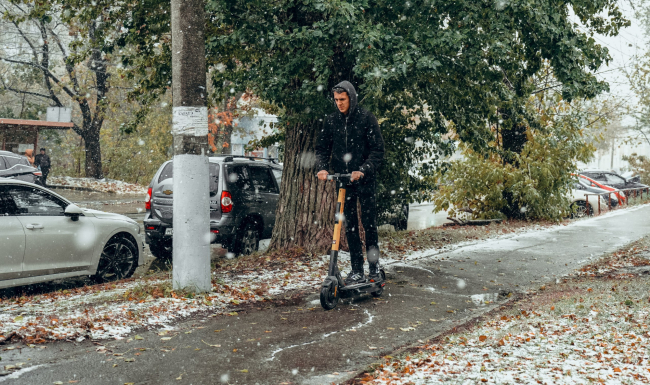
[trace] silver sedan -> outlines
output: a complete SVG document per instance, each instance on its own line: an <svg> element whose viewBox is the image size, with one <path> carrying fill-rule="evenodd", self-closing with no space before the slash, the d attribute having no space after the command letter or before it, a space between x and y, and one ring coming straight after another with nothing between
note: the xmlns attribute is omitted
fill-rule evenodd
<svg viewBox="0 0 650 385"><path fill-rule="evenodd" d="M32 284L52 280L87 275L95 282L106 282L131 277L138 266L144 263L142 252L143 247L138 223L125 216L87 209L82 209L52 191L34 184L15 180L0 178L0 288Z"/></svg>

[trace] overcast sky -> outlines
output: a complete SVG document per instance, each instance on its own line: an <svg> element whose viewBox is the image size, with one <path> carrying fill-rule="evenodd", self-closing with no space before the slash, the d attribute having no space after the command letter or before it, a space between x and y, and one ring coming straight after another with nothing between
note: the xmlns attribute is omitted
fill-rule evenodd
<svg viewBox="0 0 650 385"><path fill-rule="evenodd" d="M607 80L610 85L610 95L618 101L623 101L625 105L632 105L636 102L636 98L625 75L625 70L631 71L635 58L643 56L646 51L647 44L647 40L643 33L643 29L639 21L634 17L634 13L628 1L621 1L619 5L627 18L631 21L632 25L621 30L618 36L612 37L597 35L594 37L598 43L608 48L612 59L607 67L602 67L597 75L601 79ZM627 118L622 121L626 125L630 125L634 123L633 119ZM577 21L574 15L574 21Z"/></svg>

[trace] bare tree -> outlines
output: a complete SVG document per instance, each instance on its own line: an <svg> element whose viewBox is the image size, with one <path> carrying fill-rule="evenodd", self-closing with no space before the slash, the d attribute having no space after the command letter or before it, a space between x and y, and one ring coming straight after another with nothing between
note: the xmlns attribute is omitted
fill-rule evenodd
<svg viewBox="0 0 650 385"><path fill-rule="evenodd" d="M110 87L109 81L108 62L96 43L95 30L97 21L93 21L88 29L88 42L75 37L75 30L61 21L55 8L50 8L47 13L35 12L35 8L28 4L19 4L0 0L0 10L3 14L3 38L6 48L0 51L0 59L8 64L8 71L11 76L1 77L0 90L39 99L59 107L73 105L78 111L80 118L73 119L73 130L83 138L86 152L85 167L86 177L103 178L101 150L99 138L100 130L103 124L108 101L106 97ZM34 83L22 81L27 73L37 74Z"/></svg>

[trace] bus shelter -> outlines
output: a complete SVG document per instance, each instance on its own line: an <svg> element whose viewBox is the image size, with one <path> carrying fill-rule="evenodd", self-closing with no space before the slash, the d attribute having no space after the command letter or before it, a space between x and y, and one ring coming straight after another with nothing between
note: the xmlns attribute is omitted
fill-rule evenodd
<svg viewBox="0 0 650 385"><path fill-rule="evenodd" d="M13 152L17 154L22 154L28 149L33 149L35 154L38 152L38 138L41 130L58 129L69 129L73 128L73 123L15 119L8 119L0 118L0 136L1 150Z"/></svg>

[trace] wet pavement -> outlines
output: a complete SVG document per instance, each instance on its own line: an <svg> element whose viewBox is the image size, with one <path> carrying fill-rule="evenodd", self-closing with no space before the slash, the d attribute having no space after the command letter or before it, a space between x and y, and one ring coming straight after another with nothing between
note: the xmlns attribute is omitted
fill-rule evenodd
<svg viewBox="0 0 650 385"><path fill-rule="evenodd" d="M404 262L387 264L389 281L381 301L365 297L344 301L334 310L327 312L320 308L317 293L309 293L251 307L239 309L231 316L211 317L205 314L177 324L169 331L142 331L137 334L142 338L97 343L89 342L47 344L45 349L28 348L16 343L15 349L1 351L2 365L22 363L24 368L0 379L1 384L46 384L75 381L80 384L213 384L217 383L264 384L329 384L343 381L385 355L403 347L418 343L483 314L507 300L510 294L538 288L607 253L615 250L650 233L650 206L642 206L536 232L480 242L446 252L419 252Z"/></svg>

